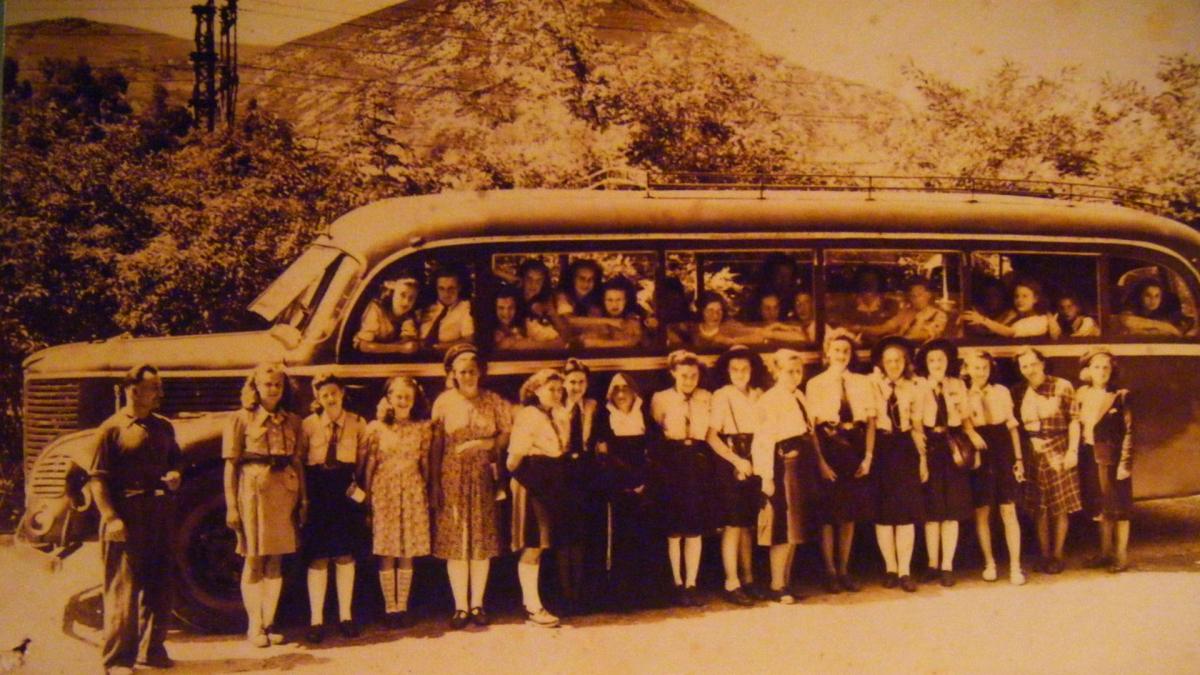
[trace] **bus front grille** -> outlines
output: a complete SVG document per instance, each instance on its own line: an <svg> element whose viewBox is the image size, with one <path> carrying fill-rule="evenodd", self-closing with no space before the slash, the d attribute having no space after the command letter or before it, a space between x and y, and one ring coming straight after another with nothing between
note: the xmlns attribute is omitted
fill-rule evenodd
<svg viewBox="0 0 1200 675"><path fill-rule="evenodd" d="M52 454L31 468L27 478L28 484L27 493L34 496L51 498L63 496L66 492L66 481L67 473L71 463L67 456L59 454Z"/></svg>
<svg viewBox="0 0 1200 675"><path fill-rule="evenodd" d="M32 464L44 448L55 438L79 428L80 381L75 380L26 380L24 393L23 438L26 476L32 468Z"/></svg>

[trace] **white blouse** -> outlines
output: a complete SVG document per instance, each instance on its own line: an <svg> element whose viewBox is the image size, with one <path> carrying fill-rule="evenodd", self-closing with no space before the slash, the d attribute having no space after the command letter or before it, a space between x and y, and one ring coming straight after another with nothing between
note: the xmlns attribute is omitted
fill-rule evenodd
<svg viewBox="0 0 1200 675"><path fill-rule="evenodd" d="M883 431L894 431L907 432L911 431L913 420L919 417L918 382L911 378L903 378L894 383L881 372L875 371L870 377L876 396L876 428ZM893 429L891 419L888 414L887 402L894 390L895 392L899 416L900 430Z"/></svg>
<svg viewBox="0 0 1200 675"><path fill-rule="evenodd" d="M774 457L776 444L784 440L809 433L810 427L804 411L810 410L804 394L798 390L788 390L780 386L774 386L766 391L755 404L758 427L751 445L752 459L755 474L761 476L764 482L774 481Z"/></svg>
<svg viewBox="0 0 1200 675"><path fill-rule="evenodd" d="M643 400L638 396L627 413L611 403L607 404L609 427L614 437L642 436L646 433L645 418L642 410Z"/></svg>
<svg viewBox="0 0 1200 675"><path fill-rule="evenodd" d="M712 430L719 434L755 433L758 425L758 417L754 404L764 393L759 389L752 388L745 394L733 385L726 385L713 392L709 424Z"/></svg>
<svg viewBox="0 0 1200 675"><path fill-rule="evenodd" d="M686 397L675 388L655 392L651 400L651 417L662 429L665 437L670 440L705 440L709 429L712 395L706 390L699 388L695 389L690 397Z"/></svg>
<svg viewBox="0 0 1200 675"><path fill-rule="evenodd" d="M1019 425L1016 419L1014 403L1010 392L1007 387L997 384L987 384L980 390L972 388L968 390L968 405L972 424L976 426L1003 424L1010 428L1017 428Z"/></svg>
<svg viewBox="0 0 1200 675"><path fill-rule="evenodd" d="M512 430L508 448L507 466L510 471L515 470L523 457L535 455L554 457L560 457L564 454L568 433L568 424L565 409L558 405L549 413L536 406L524 406L519 409L514 417Z"/></svg>
<svg viewBox="0 0 1200 675"><path fill-rule="evenodd" d="M839 412L841 405L844 378L846 392L854 422L865 422L876 416L875 392L867 376L846 371L840 376L829 369L809 379L806 389L806 395L809 406L809 411L814 424L826 422L839 422Z"/></svg>
<svg viewBox="0 0 1200 675"><path fill-rule="evenodd" d="M963 425L964 419L969 419L969 410L967 402L967 392L965 384L961 379L954 377L945 377L941 383L941 389L944 393L946 401L947 415L946 425L950 427L958 427ZM936 427L938 385L926 378L918 381L918 418L925 427Z"/></svg>

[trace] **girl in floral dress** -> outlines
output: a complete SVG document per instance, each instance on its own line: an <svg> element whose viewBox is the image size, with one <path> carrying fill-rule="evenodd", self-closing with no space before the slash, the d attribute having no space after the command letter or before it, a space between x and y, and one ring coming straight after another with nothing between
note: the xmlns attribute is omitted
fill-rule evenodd
<svg viewBox="0 0 1200 675"><path fill-rule="evenodd" d="M408 625L407 610L413 575L413 558L430 554L431 549L429 510L426 496L432 435L429 421L420 419L424 411L424 398L418 384L410 377L398 376L388 380L384 398L379 402L376 420L369 425L366 482L372 511L373 553L379 557L379 577L389 624L400 629Z"/></svg>

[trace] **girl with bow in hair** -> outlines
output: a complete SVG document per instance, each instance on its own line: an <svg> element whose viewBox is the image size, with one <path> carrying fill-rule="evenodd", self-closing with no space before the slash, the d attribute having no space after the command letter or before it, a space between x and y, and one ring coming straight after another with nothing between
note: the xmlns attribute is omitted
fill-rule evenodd
<svg viewBox="0 0 1200 675"><path fill-rule="evenodd" d="M385 603L388 624L395 629L409 626L408 603L413 577L413 559L431 553L431 533L427 493L429 481L432 431L421 386L408 376L394 376L387 381L384 396L377 405L376 418L368 427L368 448L365 479L372 515L373 553L379 557L379 580Z"/></svg>

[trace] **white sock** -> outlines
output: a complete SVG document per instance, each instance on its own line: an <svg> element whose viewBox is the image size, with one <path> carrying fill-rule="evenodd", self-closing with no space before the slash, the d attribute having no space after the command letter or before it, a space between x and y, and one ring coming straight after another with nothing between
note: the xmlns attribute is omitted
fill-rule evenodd
<svg viewBox="0 0 1200 675"><path fill-rule="evenodd" d="M352 604L355 576L355 563L352 559L348 561L337 561L335 570L339 608L339 620L349 622L352 618Z"/></svg>
<svg viewBox="0 0 1200 675"><path fill-rule="evenodd" d="M875 525L875 532L878 546L884 561L886 572L891 573L897 573L896 547L895 532L896 528L890 525Z"/></svg>
<svg viewBox="0 0 1200 675"><path fill-rule="evenodd" d="M307 584L310 607L310 625L316 626L323 624L323 613L327 588L328 574L327 576L328 559L320 559L310 563L307 570Z"/></svg>
<svg viewBox="0 0 1200 675"><path fill-rule="evenodd" d="M915 544L915 525L911 524L896 526L896 541L898 572L898 576L910 576L911 572L911 562Z"/></svg>
<svg viewBox="0 0 1200 675"><path fill-rule="evenodd" d="M698 570L702 549L702 539L698 536L688 537L684 539L684 558L686 566L686 587L691 588L695 587L697 582Z"/></svg>
<svg viewBox="0 0 1200 675"><path fill-rule="evenodd" d="M518 575L525 609L533 614L542 608L538 586L540 563L531 563L519 562L518 567Z"/></svg>
<svg viewBox="0 0 1200 675"><path fill-rule="evenodd" d="M483 606L490 567L490 559L474 560L469 561L469 571L471 608Z"/></svg>
<svg viewBox="0 0 1200 675"><path fill-rule="evenodd" d="M413 576L413 567L402 567L396 571L396 604L399 611L407 611Z"/></svg>
<svg viewBox="0 0 1200 675"><path fill-rule="evenodd" d="M399 611L397 600L397 570L392 564L388 564L379 570L379 575L381 591L385 602L385 611L390 614Z"/></svg>
<svg viewBox="0 0 1200 675"><path fill-rule="evenodd" d="M469 610L468 599L468 591L469 579L468 562L464 560L447 560L447 571L455 604L457 610L465 611Z"/></svg>

